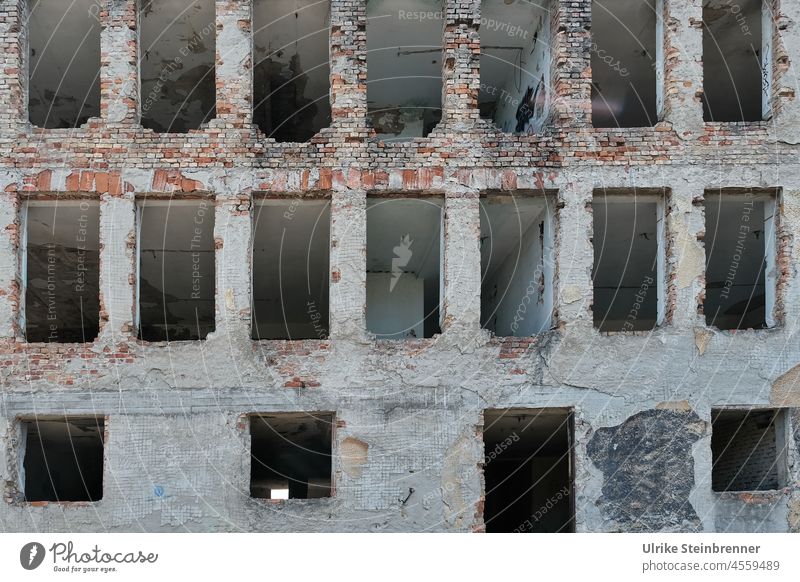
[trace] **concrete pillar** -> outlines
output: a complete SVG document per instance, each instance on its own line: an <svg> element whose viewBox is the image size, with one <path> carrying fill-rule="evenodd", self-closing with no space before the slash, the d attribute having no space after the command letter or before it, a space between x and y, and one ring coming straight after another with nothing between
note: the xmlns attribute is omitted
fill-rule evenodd
<svg viewBox="0 0 800 582"><path fill-rule="evenodd" d="M330 336L334 339L361 339L365 337L366 325L366 191L334 191L332 195L331 207L330 288Z"/></svg>
<svg viewBox="0 0 800 582"><path fill-rule="evenodd" d="M591 206L593 190L589 182L582 183L569 183L558 192L560 203L564 205L558 212L555 231L557 281L555 303L558 324L565 323L569 326L593 327L591 306L593 291L591 275L594 257L593 245L591 241L593 234L593 215Z"/></svg>
<svg viewBox="0 0 800 582"><path fill-rule="evenodd" d="M480 326L481 257L480 252L480 216L479 195L477 191L463 193L448 193L445 199L444 216L443 280L444 284L441 314L441 326L443 331L455 328L473 328L477 331Z"/></svg>
<svg viewBox="0 0 800 582"><path fill-rule="evenodd" d="M27 79L26 54L27 48L26 33L27 10L25 0L4 0L0 5L0 73L0 134L12 135L14 127L27 121ZM0 143L5 143L1 136Z"/></svg>
<svg viewBox="0 0 800 582"><path fill-rule="evenodd" d="M692 133L701 131L703 126L703 112L700 97L703 85L702 50L702 0L664 0L665 13L664 18L664 102L663 119L671 124L679 136L690 137Z"/></svg>
<svg viewBox="0 0 800 582"><path fill-rule="evenodd" d="M221 124L227 127L242 127L252 124L253 90L253 73L252 0L216 0L216 26L217 30L216 45L216 113L218 121L213 125Z"/></svg>
<svg viewBox="0 0 800 582"><path fill-rule="evenodd" d="M134 325L134 309L136 276L135 253L136 244L135 207L134 194L129 192L122 195L102 194L100 198L100 272L99 276L100 296L100 323L99 342L112 345L127 340L136 333Z"/></svg>
<svg viewBox="0 0 800 582"><path fill-rule="evenodd" d="M252 312L251 275L252 249L252 201L249 193L234 193L228 194L217 192L216 199L214 233L215 237L216 293L215 303L216 323L216 335L221 336L226 334L231 337L249 338Z"/></svg>
<svg viewBox="0 0 800 582"><path fill-rule="evenodd" d="M590 55L591 39L591 0L555 0L551 7L551 64L551 75L553 102L551 115L553 124L557 127L584 127L591 126L591 63Z"/></svg>
<svg viewBox="0 0 800 582"><path fill-rule="evenodd" d="M17 325L20 302L20 287L18 279L18 261L19 229L18 214L19 201L16 193L0 193L0 338L14 338L17 334Z"/></svg>
<svg viewBox="0 0 800 582"><path fill-rule="evenodd" d="M444 33L442 119L446 124L471 125L479 120L478 95L480 85L479 64L480 52L478 30L480 22L480 0L445 0L445 22Z"/></svg>
<svg viewBox="0 0 800 582"><path fill-rule="evenodd" d="M704 325L704 317L697 313L700 297L704 287L705 259L705 251L702 242L697 239L705 230L703 205L694 201L703 195L702 186L692 183L688 179L679 181L672 185L670 197L670 212L667 217L666 231L670 239L671 250L668 264L671 268L672 291L667 301L667 321L673 328L686 329ZM672 313L670 322L670 309Z"/></svg>
<svg viewBox="0 0 800 582"><path fill-rule="evenodd" d="M106 9L99 12L102 27L101 36L101 117L108 123L138 123L140 118L140 88L138 68L136 0L107 0Z"/></svg>

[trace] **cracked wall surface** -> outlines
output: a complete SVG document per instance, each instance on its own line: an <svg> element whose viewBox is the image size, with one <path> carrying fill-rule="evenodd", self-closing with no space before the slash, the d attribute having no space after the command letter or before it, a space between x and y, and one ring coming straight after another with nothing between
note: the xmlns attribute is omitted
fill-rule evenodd
<svg viewBox="0 0 800 582"><path fill-rule="evenodd" d="M653 127L593 129L591 122L590 0L554 1L549 20L551 57L549 111L539 133L507 135L479 116L480 1L444 1L441 119L427 136L398 143L380 140L367 115L366 3L359 0L332 0L330 8L330 122L304 143L274 141L253 122L252 1L215 1L214 118L187 133L161 133L143 127L136 0L102 0L100 113L78 128L40 129L29 124L24 0L0 0L0 353L0 531L484 531L483 413L486 409L558 407L574 411L574 495L576 531L800 531L800 388L798 384L800 296L796 267L800 252L794 233L800 231L799 103L795 100L800 4L772 0L774 28L772 119L736 124L702 122L702 4L697 0L665 1L664 112ZM100 202L100 335L90 343L28 343L19 322L25 306L19 260L24 199L80 196ZM214 204L215 330L201 341L151 342L136 340L136 202L142 197L206 198ZM253 200L265 195L330 200L330 332L324 340L251 340ZM367 194L444 197L440 334L424 339L378 340L365 329ZM592 326L592 193L599 189L666 189L665 322L649 332L601 333ZM778 188L776 327L760 330L721 331L706 325L701 308L705 289L703 196L706 189ZM553 197L553 323L551 329L532 337L496 337L480 327L480 195L490 193ZM19 494L19 417L68 413L106 416L104 496L95 503L25 503ZM249 497L250 445L246 414L332 410L335 414L331 498L273 502ZM787 487L767 492L711 492L711 409L726 405L788 408Z"/></svg>

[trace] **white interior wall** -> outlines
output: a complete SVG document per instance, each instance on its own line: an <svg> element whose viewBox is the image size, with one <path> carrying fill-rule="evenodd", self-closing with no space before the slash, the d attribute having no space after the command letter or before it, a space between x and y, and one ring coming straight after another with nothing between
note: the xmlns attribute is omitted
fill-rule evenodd
<svg viewBox="0 0 800 582"><path fill-rule="evenodd" d="M515 0L510 3L500 0L491 0L481 3L482 17L485 23L481 30L481 90L479 96L479 103L482 112L493 111L492 118L496 125L505 132L530 134L540 132L549 112L551 96L550 85L550 2L543 1ZM520 50L486 48L495 46L516 47Z"/></svg>
<svg viewBox="0 0 800 582"><path fill-rule="evenodd" d="M389 273L367 273L367 305L366 316L367 328L380 339L424 338L424 328L423 324L425 316L424 295L424 280L410 274L403 274L393 283L393 275Z"/></svg>
<svg viewBox="0 0 800 582"><path fill-rule="evenodd" d="M481 225L482 253L482 271L483 275L481 299L482 325L499 336L530 336L550 328L552 318L552 260L548 258L548 251L551 247L551 227L547 203L543 198L531 199L502 196L482 200Z"/></svg>

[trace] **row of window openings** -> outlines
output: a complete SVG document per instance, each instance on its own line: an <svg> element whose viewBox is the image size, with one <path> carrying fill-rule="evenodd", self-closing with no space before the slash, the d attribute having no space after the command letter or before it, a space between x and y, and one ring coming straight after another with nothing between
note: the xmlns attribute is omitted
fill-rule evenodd
<svg viewBox="0 0 800 582"><path fill-rule="evenodd" d="M488 532L574 532L573 476L574 472L574 426L572 410L561 408L538 409L497 409L484 411L484 471L486 497L484 520ZM250 497L275 500L324 498L333 496L333 450L335 413L259 413L249 416L250 448ZM103 499L104 417L45 417L20 420L19 489L26 502L94 502ZM784 409L724 409L712 409L711 469L711 489L718 492L775 490L787 486L788 419ZM342 458L362 457L364 453L346 439L339 448ZM164 495L164 486L154 485L154 495ZM546 504L553 512L536 513Z"/></svg>
<svg viewBox="0 0 800 582"><path fill-rule="evenodd" d="M137 202L137 327L140 340L173 341L202 339L215 330L215 261L213 204L207 199L175 201L149 199ZM258 199L256 206L252 243L252 339L326 339L329 333L330 203L326 200ZM29 201L24 204L22 270L25 289L22 327L29 342L89 342L99 332L99 203L95 201ZM423 338L440 333L440 296L442 284L442 198L367 198L367 232L366 325L378 339ZM482 326L497 335L525 337L540 333L552 327L555 256L552 196L489 195L480 202L481 304ZM604 190L595 192L593 203L593 319L599 331L647 331L663 323L665 312L665 195L641 190L635 194ZM703 309L707 324L722 329L772 328L775 297L774 193L705 194L706 289Z"/></svg>
<svg viewBox="0 0 800 582"><path fill-rule="evenodd" d="M306 142L331 122L329 48L330 7L328 2L255 0L253 5L254 121L268 136L280 142ZM379 140L403 140L428 135L442 117L442 13L432 11L428 0L388 0L367 4L367 86L368 118ZM215 3L211 0L138 0L139 64L141 79L141 124L158 132L184 132L199 128L216 116L215 65ZM523 134L540 133L547 122L553 104L551 28L552 2L486 0L482 3L480 113L505 132ZM654 126L663 111L663 0L592 0L592 123L597 127ZM100 113L100 26L96 0L29 0L29 118L34 125L49 128L77 127ZM705 0L703 9L704 117L706 121L756 121L770 117L772 20L761 0Z"/></svg>

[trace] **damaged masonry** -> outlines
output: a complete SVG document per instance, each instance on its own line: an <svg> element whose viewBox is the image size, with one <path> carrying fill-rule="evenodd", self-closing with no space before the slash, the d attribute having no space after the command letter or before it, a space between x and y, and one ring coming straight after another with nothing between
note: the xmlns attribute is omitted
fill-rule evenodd
<svg viewBox="0 0 800 582"><path fill-rule="evenodd" d="M0 525L9 531L111 531L800 532L800 276L798 272L800 217L800 99L796 99L800 3L774 0L365 0L164 0L3 0L0 10L0 255Z"/></svg>

